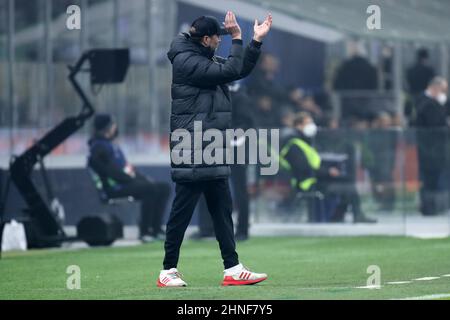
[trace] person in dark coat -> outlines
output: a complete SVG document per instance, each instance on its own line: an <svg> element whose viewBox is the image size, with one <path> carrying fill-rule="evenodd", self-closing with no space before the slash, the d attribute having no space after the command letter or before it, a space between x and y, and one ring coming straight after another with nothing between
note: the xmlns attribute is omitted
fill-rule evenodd
<svg viewBox="0 0 450 320"><path fill-rule="evenodd" d="M360 203L360 199L355 187L356 183L352 182L351 176L344 176L340 169L334 164L324 165L324 161L313 143L315 137L317 132L317 127L314 122L311 115L305 112L301 112L296 115L293 123L295 130L290 137L286 138L280 154L280 165L290 172L292 177L291 184L295 191L300 194L308 194L318 191L327 195L339 196L339 202L334 212L329 212L325 213L323 200L309 198L308 204L309 218L311 222L324 222L329 220L333 222L342 222L348 207L352 207L354 223L373 223L377 221L365 216L361 209ZM330 139L322 136L320 140L329 142L325 147L328 152L332 151L334 147L338 146L335 141L345 141L345 139ZM337 132L328 132L333 134L333 138L337 136ZM353 159L353 154L348 153L349 158ZM334 141L335 143L330 146L330 141ZM348 147L345 148L346 153L349 152ZM348 167L355 167L352 163Z"/></svg>
<svg viewBox="0 0 450 320"><path fill-rule="evenodd" d="M163 217L171 191L169 183L152 181L134 168L127 160L121 148L115 141L118 134L117 125L111 115L107 114L98 114L94 120L94 136L88 141L89 147L88 166L95 174L94 178L97 186L107 199L113 199L131 197L141 201L141 214L139 226L140 240L147 242L157 239L164 239L164 233L161 227Z"/></svg>
<svg viewBox="0 0 450 320"><path fill-rule="evenodd" d="M334 81L334 89L342 94L341 99L343 117L346 121L353 118L362 119L366 119L370 117L370 115L366 109L370 102L371 98L366 91L373 91L378 89L378 77L376 68L363 55L363 49L355 45L355 48L352 48L351 56L348 60L344 61L337 71Z"/></svg>
<svg viewBox="0 0 450 320"><path fill-rule="evenodd" d="M254 97L255 104L253 110L254 126L259 129L264 129L281 128L281 115L277 105L272 97L268 94L261 93L261 95Z"/></svg>
<svg viewBox="0 0 450 320"><path fill-rule="evenodd" d="M417 51L417 56L416 63L409 68L407 72L407 80L409 87L409 91L412 95L416 96L422 94L427 88L430 82L435 75L434 69L429 64L429 54L427 49L422 48Z"/></svg>
<svg viewBox="0 0 450 320"><path fill-rule="evenodd" d="M176 185L176 193L166 230L165 254L163 268L156 284L160 287L175 287L186 286L177 269L181 244L199 197L203 194L213 221L216 237L219 243L225 270L223 285L239 285L252 284L265 280L268 275L251 272L240 265L235 245L232 216L232 203L228 180L231 168L226 164L215 161L211 164L194 156L201 151L205 151L206 145L193 142L198 139L194 134L195 129L201 126L201 133L208 129L218 129L225 135L225 130L231 128L231 99L227 84L245 77L252 71L259 57L262 41L271 28L272 20L270 14L260 26L255 20L253 41L244 49L241 34L241 30L233 13L227 12L223 30L216 18L202 16L194 21L188 33L181 34L173 40L168 56L173 68L171 121L171 176ZM226 33L232 36L232 45L227 59L216 56L215 52L221 41L220 36ZM214 146L212 153L226 155L226 146L223 142Z"/></svg>
<svg viewBox="0 0 450 320"><path fill-rule="evenodd" d="M422 183L420 191L421 205L421 211L423 215L435 215L439 213L439 206L437 200L437 196L440 190L440 180L445 170L448 161L446 149L448 141L448 136L449 128L448 124L449 108L447 99L448 89L448 82L443 78L439 77L435 77L430 83L427 89L418 100L418 107L416 124L417 128L417 135L419 166L420 179Z"/></svg>
<svg viewBox="0 0 450 320"><path fill-rule="evenodd" d="M231 167L231 180L233 188L233 193L237 211L237 218L236 239L239 241L247 240L249 235L249 216L250 212L249 203L249 198L247 178L248 160L248 155L245 163L241 164L237 162L237 154L239 153L239 149L245 149L246 155L249 153L248 146L249 145L248 141L242 141L236 140L234 144L235 163ZM251 108L252 104L251 100L245 89L239 84L235 84L229 88L233 99L232 112L232 127L236 129L242 129L245 131L254 127L254 122L252 116L252 112Z"/></svg>
<svg viewBox="0 0 450 320"><path fill-rule="evenodd" d="M263 95L267 95L273 100L278 102L286 100L287 94L285 88L275 79L280 70L280 61L274 55L267 53L263 53L254 71L247 81L248 94L253 97L258 97Z"/></svg>
<svg viewBox="0 0 450 320"><path fill-rule="evenodd" d="M326 168L321 165L322 161L318 152L313 144L313 140L317 133L318 128L314 122L312 116L306 112L300 112L294 117L293 126L294 130L290 136L285 137L283 146L282 146L279 159L281 168L290 173L291 181L292 195L311 195L316 194L319 190L318 185L320 180L330 177L336 177L340 175L339 171L336 167ZM308 218L309 222L324 222L322 215L321 209L323 201L316 196L307 198L308 214Z"/></svg>
<svg viewBox="0 0 450 320"><path fill-rule="evenodd" d="M410 124L414 125L417 118L417 111L418 103L422 100L422 96L424 92L427 88L430 82L435 76L435 72L432 66L430 66L429 59L429 54L428 49L422 48L417 51L417 56L415 64L409 67L407 71L407 75L408 93L410 94L409 99L405 107L405 115L408 119Z"/></svg>

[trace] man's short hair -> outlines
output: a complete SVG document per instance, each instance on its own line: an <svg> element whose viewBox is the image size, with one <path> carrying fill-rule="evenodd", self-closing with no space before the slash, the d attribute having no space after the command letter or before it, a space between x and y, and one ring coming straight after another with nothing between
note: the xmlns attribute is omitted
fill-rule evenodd
<svg viewBox="0 0 450 320"><path fill-rule="evenodd" d="M443 86L447 84L448 83L446 79L444 77L440 76L436 76L430 81L429 86L429 87L438 86Z"/></svg>
<svg viewBox="0 0 450 320"><path fill-rule="evenodd" d="M313 119L310 113L302 111L303 112L296 113L294 119L293 123L296 128L299 124L300 125L304 124L305 120L309 118Z"/></svg>

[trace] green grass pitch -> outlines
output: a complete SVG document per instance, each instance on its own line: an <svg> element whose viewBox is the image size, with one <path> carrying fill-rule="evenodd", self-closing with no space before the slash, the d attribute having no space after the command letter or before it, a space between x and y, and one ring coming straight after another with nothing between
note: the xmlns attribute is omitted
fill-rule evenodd
<svg viewBox="0 0 450 320"><path fill-rule="evenodd" d="M220 287L223 272L218 245L215 241L185 241L182 248L179 269L189 286L185 288L156 288L156 282L163 256L163 242L138 246L71 250L59 249L4 253L0 265L0 299L291 299L393 299L450 293L450 277L443 277L450 274L450 239L425 240L399 237L354 237L320 238L286 237L282 238L255 238L237 245L241 262L255 271L268 273L269 279L258 285L243 287ZM365 286L368 276L367 271L368 265L378 265L381 270L381 289L363 289L354 287ZM68 276L65 271L69 265L78 265L81 270L81 290L67 290L66 283ZM425 277L440 277L429 281L415 281L405 284L388 284L388 282L406 281Z"/></svg>

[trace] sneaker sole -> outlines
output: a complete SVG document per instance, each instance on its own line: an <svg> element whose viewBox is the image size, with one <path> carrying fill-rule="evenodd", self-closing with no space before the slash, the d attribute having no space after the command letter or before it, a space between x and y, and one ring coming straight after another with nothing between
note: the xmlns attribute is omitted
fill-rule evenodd
<svg viewBox="0 0 450 320"><path fill-rule="evenodd" d="M224 281L222 282L222 286L236 286L253 285L263 281L267 279L267 277L263 278L254 280L246 280L240 281L236 280L232 281Z"/></svg>
<svg viewBox="0 0 450 320"><path fill-rule="evenodd" d="M157 285L157 287L162 288L178 288L185 287L188 285L174 286L168 286L160 282L158 278Z"/></svg>

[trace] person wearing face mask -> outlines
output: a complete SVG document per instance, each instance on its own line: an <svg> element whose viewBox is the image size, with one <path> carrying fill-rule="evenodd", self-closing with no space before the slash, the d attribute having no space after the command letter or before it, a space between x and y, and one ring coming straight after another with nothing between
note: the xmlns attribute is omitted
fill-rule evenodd
<svg viewBox="0 0 450 320"><path fill-rule="evenodd" d="M325 177L337 177L341 174L338 169L334 167L325 169L321 165L321 158L318 152L312 144L313 140L317 133L318 129L310 114L305 112L296 113L293 124L295 130L290 136L285 138L280 154L280 166L291 173L291 186L298 192L305 193L317 190L318 179ZM315 203L308 203L310 222L317 222L317 215L314 211L317 206Z"/></svg>
<svg viewBox="0 0 450 320"><path fill-rule="evenodd" d="M163 215L168 202L171 191L169 184L161 182L152 181L135 169L127 160L121 148L116 142L118 135L118 130L117 125L112 116L108 114L98 114L94 120L94 134L88 143L89 147L88 166L93 174L97 188L105 194L106 198L111 199L131 197L141 201L141 213L139 227L140 240L147 243L157 239L164 240L164 233L161 228Z"/></svg>
<svg viewBox="0 0 450 320"><path fill-rule="evenodd" d="M448 161L446 149L448 140L449 125L448 124L449 112L448 97L448 84L447 80L441 77L435 77L431 81L426 90L422 95L418 103L418 108L416 124L417 128L416 134L418 147L419 170L421 185L420 193L421 205L420 209L423 215L435 215L444 210L439 199L441 195L446 192L441 188L441 178L443 175Z"/></svg>

